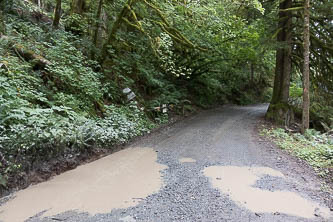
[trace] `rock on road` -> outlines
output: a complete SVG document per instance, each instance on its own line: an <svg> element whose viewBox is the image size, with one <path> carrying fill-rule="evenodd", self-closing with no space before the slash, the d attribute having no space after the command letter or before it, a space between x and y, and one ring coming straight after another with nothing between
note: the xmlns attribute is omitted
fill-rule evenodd
<svg viewBox="0 0 333 222"><path fill-rule="evenodd" d="M202 112L178 123L154 133L128 146L123 150L55 177L49 181L32 186L15 194L13 198L0 207L0 221L9 222L27 221L31 222L50 221L88 222L125 221L129 222L140 221L154 222L185 221L233 221L237 222L260 221L333 221L333 213L326 204L333 200L322 193L320 183L307 168L300 165L292 158L265 142L258 140L255 129L258 121L265 115L267 105L244 106L225 106Z"/></svg>

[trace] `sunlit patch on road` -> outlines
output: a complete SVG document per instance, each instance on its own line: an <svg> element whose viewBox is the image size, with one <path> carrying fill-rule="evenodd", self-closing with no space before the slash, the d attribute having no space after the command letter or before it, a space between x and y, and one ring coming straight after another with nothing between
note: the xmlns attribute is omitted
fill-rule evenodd
<svg viewBox="0 0 333 222"><path fill-rule="evenodd" d="M120 218L120 221L127 222L136 222L136 221L133 217L129 216L125 216L127 217Z"/></svg>
<svg viewBox="0 0 333 222"><path fill-rule="evenodd" d="M32 186L17 193L15 199L0 207L0 220L7 222L21 222L38 213L47 210L42 216L50 216L71 210L75 210L79 212L87 212L91 214L102 213L107 213L116 208L126 208L137 205L144 198L151 194L159 191L163 184L160 171L167 167L157 163L157 154L153 149L147 148L129 148L116 153L91 163L84 165L60 175L47 182Z"/></svg>
<svg viewBox="0 0 333 222"><path fill-rule="evenodd" d="M280 172L270 168L264 167L248 167L226 166L212 166L204 169L204 175L210 178L212 185L223 193L228 195L233 201L242 207L244 207L256 213L276 213L276 212L307 218L315 217L316 214L326 218L332 216L329 209L320 206L316 203L308 200L293 192L289 191L274 191L264 190L253 186L262 177L266 175L274 177L280 177L284 178L284 175Z"/></svg>
<svg viewBox="0 0 333 222"><path fill-rule="evenodd" d="M182 163L192 163L196 162L196 160L191 158L183 158L179 159L179 162Z"/></svg>

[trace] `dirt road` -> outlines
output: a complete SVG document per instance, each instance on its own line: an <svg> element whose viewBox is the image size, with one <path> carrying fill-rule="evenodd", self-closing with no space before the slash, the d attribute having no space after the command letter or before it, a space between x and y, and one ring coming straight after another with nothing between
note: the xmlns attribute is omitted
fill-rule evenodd
<svg viewBox="0 0 333 222"><path fill-rule="evenodd" d="M333 214L330 203L332 197L324 193L318 180L308 168L298 164L295 158L291 158L283 152L260 140L256 137L255 126L266 111L266 105L244 107L226 106L203 112L130 145L126 149L58 176L51 180L28 188L15 194L15 198L0 206L0 220L7 222L26 221L75 221L79 222L98 221L148 221L152 222L167 221L233 221L237 222L260 221L333 221Z"/></svg>

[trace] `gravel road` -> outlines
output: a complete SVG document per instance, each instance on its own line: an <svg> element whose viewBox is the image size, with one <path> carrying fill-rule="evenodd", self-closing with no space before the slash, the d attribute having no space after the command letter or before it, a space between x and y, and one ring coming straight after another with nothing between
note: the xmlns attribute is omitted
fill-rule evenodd
<svg viewBox="0 0 333 222"><path fill-rule="evenodd" d="M160 173L162 184L160 188L129 207L110 209L109 213L101 213L93 215L76 211L70 211L49 217L41 217L42 213L27 220L28 222L53 221L87 222L92 221L125 221L129 222L140 221L154 222L187 221L233 221L237 222L260 221L279 221L283 222L292 221L333 221L332 202L332 196L322 191L320 182L313 174L309 168L298 162L296 158L290 157L282 151L278 150L267 141L262 141L256 134L256 126L264 115L267 108L267 105L243 106L225 106L202 112L187 119L148 136L128 146L128 148L138 147L151 148L157 156L156 161L160 168ZM118 190L126 193L126 188Z"/></svg>

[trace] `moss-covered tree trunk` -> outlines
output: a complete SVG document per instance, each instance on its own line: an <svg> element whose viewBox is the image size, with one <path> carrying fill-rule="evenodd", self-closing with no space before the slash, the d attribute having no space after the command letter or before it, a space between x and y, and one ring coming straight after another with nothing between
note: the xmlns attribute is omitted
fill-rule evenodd
<svg viewBox="0 0 333 222"><path fill-rule="evenodd" d="M72 0L71 9L71 14L78 14L82 15L86 8L86 1L84 0Z"/></svg>
<svg viewBox="0 0 333 222"><path fill-rule="evenodd" d="M276 56L276 60L275 75L272 99L268 110L266 116L266 118L280 124L284 124L288 125L290 121L291 108L288 104L291 70L291 56L292 48L291 44L292 38L292 12L285 9L292 8L292 0L285 0L280 2L279 7L279 19L278 28L279 32L277 36L277 41L281 46L277 49Z"/></svg>
<svg viewBox="0 0 333 222"><path fill-rule="evenodd" d="M98 40L102 39L101 38L100 34L101 30L102 18L101 18L102 16L104 0L99 0L97 11L95 19L94 29L93 34L93 43L95 47L96 48L92 48L91 54L91 58L94 59L96 59L96 51L100 46L99 42L103 42Z"/></svg>
<svg viewBox="0 0 333 222"><path fill-rule="evenodd" d="M96 17L96 21L94 33L93 40L94 45L97 47L98 39L98 35L100 27L100 22L103 4L103 0L100 0L99 3L97 12Z"/></svg>
<svg viewBox="0 0 333 222"><path fill-rule="evenodd" d="M125 18L129 11L129 7L130 8L139 0L128 0L125 4L123 8L118 15L115 22L114 22L111 30L109 33L108 39L107 40L103 46L102 51L101 62L105 61L105 60L107 57L108 52L107 50L109 45L115 44L114 43L116 39L116 34L117 32L120 28L124 21L123 19Z"/></svg>
<svg viewBox="0 0 333 222"><path fill-rule="evenodd" d="M59 26L61 15L61 2L62 4L61 0L57 0L56 5L55 11L54 12L53 27L54 28L58 28Z"/></svg>
<svg viewBox="0 0 333 222"><path fill-rule="evenodd" d="M5 34L6 30L5 27L5 23L4 22L5 18L3 13L0 9L0 37Z"/></svg>
<svg viewBox="0 0 333 222"><path fill-rule="evenodd" d="M94 37L93 41L95 46L97 46L98 38L98 34L101 22L101 17L103 5L103 0L99 0L98 8L96 16L96 23L95 28Z"/></svg>

